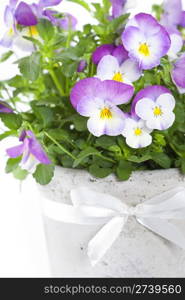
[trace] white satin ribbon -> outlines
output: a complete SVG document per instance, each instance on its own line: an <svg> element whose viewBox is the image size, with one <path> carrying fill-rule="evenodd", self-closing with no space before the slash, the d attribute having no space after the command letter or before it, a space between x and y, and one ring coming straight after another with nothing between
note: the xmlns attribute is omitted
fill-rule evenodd
<svg viewBox="0 0 185 300"><path fill-rule="evenodd" d="M105 224L96 235L92 238L88 244L88 255L93 266L100 261L103 256L118 237L127 221L129 216L134 216L139 223L166 239L184 249L185 249L185 234L183 234L177 226L169 222L169 220L181 219L185 219L185 189L182 187L178 187L133 207L122 202L118 199L110 195L93 191L87 188L78 188L71 191L71 195L72 205L64 204L44 199L43 206L44 214L48 217L54 220L69 223L88 225L99 224Z"/></svg>

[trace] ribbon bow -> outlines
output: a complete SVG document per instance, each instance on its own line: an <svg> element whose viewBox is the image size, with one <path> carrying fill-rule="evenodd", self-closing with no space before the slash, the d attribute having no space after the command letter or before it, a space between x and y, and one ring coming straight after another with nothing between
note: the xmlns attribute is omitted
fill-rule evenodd
<svg viewBox="0 0 185 300"><path fill-rule="evenodd" d="M92 238L88 244L88 255L93 266L100 260L118 237L127 221L129 216L134 216L138 222L155 233L184 249L185 249L185 237L176 225L169 222L170 219L185 219L185 189L181 187L178 187L135 206L129 206L118 199L110 195L93 191L87 188L78 188L71 191L71 195L72 205L55 202L44 199L43 205L44 213L46 216L54 220L59 221L84 225L105 224L93 238Z"/></svg>

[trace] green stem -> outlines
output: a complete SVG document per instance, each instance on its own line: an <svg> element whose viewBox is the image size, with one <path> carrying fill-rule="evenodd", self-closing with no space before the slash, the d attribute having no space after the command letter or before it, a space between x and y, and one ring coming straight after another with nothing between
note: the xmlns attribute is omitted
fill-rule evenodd
<svg viewBox="0 0 185 300"><path fill-rule="evenodd" d="M66 149L61 145L52 137L46 132L43 133L46 135L52 142L53 140L53 143L57 145L59 148L60 149L74 160L76 160L76 157L72 154Z"/></svg>
<svg viewBox="0 0 185 300"><path fill-rule="evenodd" d="M56 86L61 96L63 97L65 94L61 85L53 69L50 68L49 71L54 83L55 83Z"/></svg>
<svg viewBox="0 0 185 300"><path fill-rule="evenodd" d="M97 156L101 157L103 159L112 163L116 163L116 161L101 154Z"/></svg>

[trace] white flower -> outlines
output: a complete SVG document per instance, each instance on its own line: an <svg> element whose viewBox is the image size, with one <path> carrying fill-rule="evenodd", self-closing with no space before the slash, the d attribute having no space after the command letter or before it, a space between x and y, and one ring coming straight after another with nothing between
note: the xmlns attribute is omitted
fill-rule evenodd
<svg viewBox="0 0 185 300"><path fill-rule="evenodd" d="M105 55L100 61L97 68L97 73L96 77L97 77L102 80L114 80L120 82L127 83L125 84L130 84L138 79L141 75L141 71L138 66L137 63L130 59L125 60L120 66L117 58L111 55Z"/></svg>
<svg viewBox="0 0 185 300"><path fill-rule="evenodd" d="M144 98L138 101L135 108L136 114L142 119L146 121L146 126L150 129L154 129L163 130L167 129L173 125L175 118L175 113L174 115L173 110L175 106L175 101L174 97L170 94L168 93L164 93L166 94L161 94L154 102L153 100L148 98Z"/></svg>
<svg viewBox="0 0 185 300"><path fill-rule="evenodd" d="M125 127L123 133L122 131L122 135L126 138L126 143L132 148L140 148L149 146L152 142L152 137L150 134L152 131L145 126L145 122L144 121L140 119L138 120L130 118L127 118L125 121Z"/></svg>

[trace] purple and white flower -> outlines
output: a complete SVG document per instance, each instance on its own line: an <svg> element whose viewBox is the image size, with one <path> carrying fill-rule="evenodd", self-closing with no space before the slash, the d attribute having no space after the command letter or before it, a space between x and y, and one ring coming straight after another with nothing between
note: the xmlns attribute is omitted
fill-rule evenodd
<svg viewBox="0 0 185 300"><path fill-rule="evenodd" d="M72 104L79 114L86 117L89 117L87 124L88 129L93 135L98 136L104 135L116 136L122 133L124 128L125 118L124 113L116 106L128 102L132 96L134 91L133 87L119 82L108 80L102 81L97 78L87 78L80 81L73 87L70 98Z"/></svg>
<svg viewBox="0 0 185 300"><path fill-rule="evenodd" d="M175 120L175 115L173 111L175 107L175 100L173 96L170 91L166 88L162 86L156 86L149 86L138 93L134 99L133 104L132 113L140 118L146 122L146 128L152 129L165 130L172 126Z"/></svg>
<svg viewBox="0 0 185 300"><path fill-rule="evenodd" d="M11 107L5 102L0 100L0 113L13 113L13 111Z"/></svg>
<svg viewBox="0 0 185 300"><path fill-rule="evenodd" d="M97 72L96 77L97 77L102 80L113 80L124 83L130 84L140 78L142 72L139 68L137 62L134 61L130 59L126 59L120 66L119 62L116 57L115 57L111 55L107 55L102 58L97 67Z"/></svg>
<svg viewBox="0 0 185 300"><path fill-rule="evenodd" d="M66 30L70 30L68 29L75 30L77 23L77 19L72 15L68 13L59 14L57 11L55 11L47 9L43 12L43 16L47 17L48 21L49 19L53 25L58 26L63 29ZM57 15L60 15L60 17L57 17Z"/></svg>
<svg viewBox="0 0 185 300"><path fill-rule="evenodd" d="M95 48L97 49L93 52L92 59L93 63L97 65L103 57L107 55L111 55L118 59L119 64L124 63L122 62L129 58L128 56L128 52L126 50L122 45L116 46L112 44L105 44Z"/></svg>
<svg viewBox="0 0 185 300"><path fill-rule="evenodd" d="M164 0L163 3L163 7L164 13L162 16L161 20L161 24L166 27L169 28L173 29L177 27L177 25L180 25L182 18L182 1L180 0Z"/></svg>
<svg viewBox="0 0 185 300"><path fill-rule="evenodd" d="M135 60L139 65L140 69L151 69L154 67L159 65L161 57L167 54L167 53L170 48L171 43L169 35L163 26L160 25L155 18L149 14L141 13L135 16L134 18L129 21L127 25L125 30L122 35L122 41L124 46L128 52L129 57Z"/></svg>
<svg viewBox="0 0 185 300"><path fill-rule="evenodd" d="M135 7L137 0L110 0L110 1L112 4L112 17L115 18L116 18L128 12Z"/></svg>
<svg viewBox="0 0 185 300"><path fill-rule="evenodd" d="M38 164L51 164L51 162L42 148L40 144L35 137L35 136L32 131L28 130L27 131L23 131L19 139L22 143L20 145L7 149L6 151L9 157L14 158L18 157L22 155L22 158L20 163L20 167L30 172L30 173L34 173L35 170Z"/></svg>
<svg viewBox="0 0 185 300"><path fill-rule="evenodd" d="M125 121L125 126L123 131L122 134L126 139L126 143L132 148L138 149L136 148L141 148L149 146L152 142L152 136L149 134L153 131L152 130L147 128L144 121L140 119L132 117L128 117Z"/></svg>
<svg viewBox="0 0 185 300"><path fill-rule="evenodd" d="M184 94L185 92L185 54L182 54L178 60L174 63L173 68L171 72L172 79L175 84L176 85L178 90L180 94Z"/></svg>
<svg viewBox="0 0 185 300"><path fill-rule="evenodd" d="M86 67L87 67L87 61L85 60L81 60L78 65L77 70L77 72L83 72Z"/></svg>

